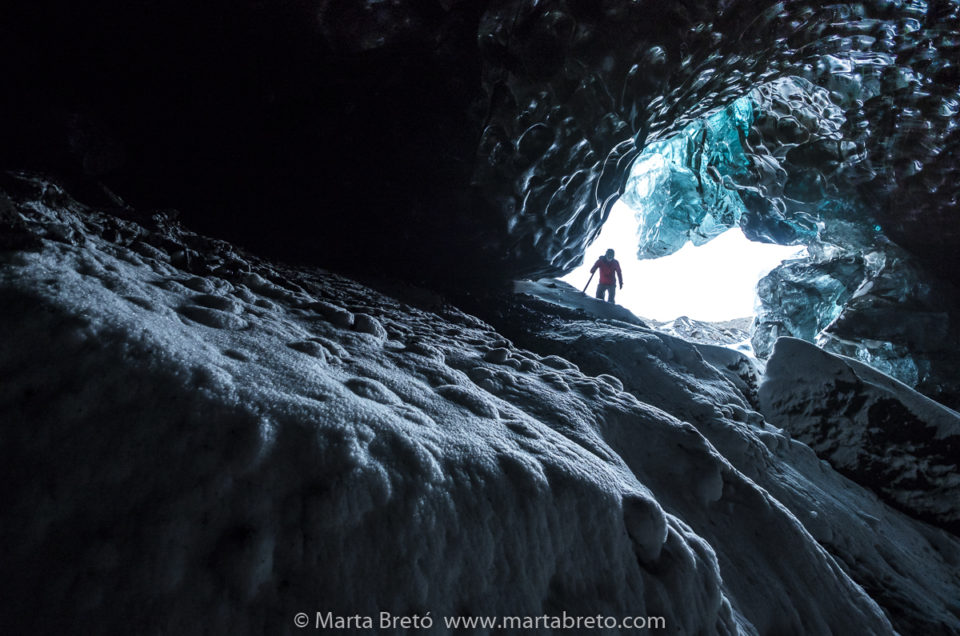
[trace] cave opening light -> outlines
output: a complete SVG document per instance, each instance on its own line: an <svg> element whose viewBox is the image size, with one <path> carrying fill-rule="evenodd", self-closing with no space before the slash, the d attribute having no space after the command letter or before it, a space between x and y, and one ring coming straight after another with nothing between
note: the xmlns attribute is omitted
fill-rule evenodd
<svg viewBox="0 0 960 636"><path fill-rule="evenodd" d="M675 253L655 259L637 260L637 222L633 210L621 200L614 205L597 238L587 249L583 265L562 278L566 282L582 290L590 276L590 268L607 249L614 249L624 275L625 287L617 292L616 302L640 317L665 322L684 316L706 322L717 322L755 316L757 301L756 287L759 280L786 259L802 257L806 249L800 246L783 246L750 241L737 226L698 247L688 243ZM595 276L587 291L592 297L598 280Z"/></svg>

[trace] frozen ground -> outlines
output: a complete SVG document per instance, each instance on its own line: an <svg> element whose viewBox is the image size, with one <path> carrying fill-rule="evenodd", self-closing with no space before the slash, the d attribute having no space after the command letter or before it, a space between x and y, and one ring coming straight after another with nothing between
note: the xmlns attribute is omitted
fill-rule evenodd
<svg viewBox="0 0 960 636"><path fill-rule="evenodd" d="M946 460L953 451L948 435L951 412L898 382L856 362L810 347L805 356L778 355L776 374L761 385L763 370L754 358L730 347L688 342L666 333L634 324L599 304L600 312L585 317L580 309L594 302L571 288L551 287L543 294L539 285L518 286L518 297L490 316L500 330L530 349L561 354L589 374L611 374L623 380L625 390L647 403L693 424L727 460L790 511L832 556L892 614L901 633L959 633L957 587L960 583L954 549L955 537L897 514L870 493L839 475L806 446L762 419L758 389L765 386L767 402L775 390L795 408L833 414L830 424L834 430L855 429L846 435L857 453L880 452L876 447L856 450L858 424L844 421L849 415L847 394L831 395L830 370L851 365L875 385L875 394L911 406L918 421L902 421L893 410L885 423L887 438L901 439L889 477L911 465L908 449L920 447L914 472L929 467L931 454L942 461L933 470L941 481L909 490L905 476L884 494L900 491L900 496L939 501L943 514L957 515L957 500L946 495L944 486L954 484L958 470ZM716 541L722 572L731 570L724 562L724 543L732 542L732 532L725 528ZM716 519L694 527L702 536L711 537ZM944 562L929 571L927 557L933 554ZM944 443L931 442L928 427L935 427ZM947 612L941 615L929 602L935 598ZM689 485L689 474L674 483ZM881 485L876 478L863 481L871 486ZM757 536L769 537L768 531L757 529ZM928 580L927 572L940 572ZM782 418L771 410L778 424Z"/></svg>
<svg viewBox="0 0 960 636"><path fill-rule="evenodd" d="M2 633L295 633L294 613L328 611L340 616L432 615L435 631L443 631L443 617L552 615L663 616L672 634L960 633L960 544L954 536L898 513L757 414L757 371L735 350L690 342L645 328L635 319L519 296L498 311L497 329L426 292L397 286L390 296L334 274L265 263L226 244L190 234L160 216L124 221L83 210L54 185L23 180L0 203L5 236L0 257L0 414L0 466Z"/></svg>

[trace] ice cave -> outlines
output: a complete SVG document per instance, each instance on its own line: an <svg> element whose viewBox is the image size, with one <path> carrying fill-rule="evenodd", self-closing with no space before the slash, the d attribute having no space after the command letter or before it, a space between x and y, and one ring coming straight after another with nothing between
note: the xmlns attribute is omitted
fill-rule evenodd
<svg viewBox="0 0 960 636"><path fill-rule="evenodd" d="M333 0L188 2L35 0L0 8L0 562L0 634L661 633L681 635L960 634L960 189L960 3L956 0L841 0L827 4L766 0ZM583 292L590 267L613 241L622 264L670 271L685 251L712 249L734 239L775 256L749 286L752 316L656 314L641 269L630 270L614 304ZM664 292L674 300L709 296L684 282L669 282ZM704 256L700 278L719 274L728 256Z"/></svg>

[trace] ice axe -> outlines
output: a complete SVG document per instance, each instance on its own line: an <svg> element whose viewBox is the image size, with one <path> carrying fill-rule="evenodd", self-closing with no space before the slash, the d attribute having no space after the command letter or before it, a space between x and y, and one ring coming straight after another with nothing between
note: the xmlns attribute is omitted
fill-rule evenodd
<svg viewBox="0 0 960 636"><path fill-rule="evenodd" d="M593 271L588 281L583 290L583 293L586 294L588 288L595 274L595 271Z"/></svg>

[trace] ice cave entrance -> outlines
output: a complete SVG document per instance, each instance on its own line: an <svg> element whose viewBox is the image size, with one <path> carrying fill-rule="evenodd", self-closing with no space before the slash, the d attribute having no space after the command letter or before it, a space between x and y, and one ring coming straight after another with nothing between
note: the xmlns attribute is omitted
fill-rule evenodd
<svg viewBox="0 0 960 636"><path fill-rule="evenodd" d="M669 321L681 316L703 321L717 322L755 315L756 289L759 280L784 260L804 256L804 247L766 244L748 240L738 226L697 247L689 243L675 253L660 258L637 260L637 223L632 209L620 200L614 206L598 237L587 249L584 264L562 279L581 290L590 277L590 268L608 248L614 249L624 275L625 287L617 292L617 302L639 316L659 321ZM597 281L595 276L587 291L592 296L595 292Z"/></svg>

